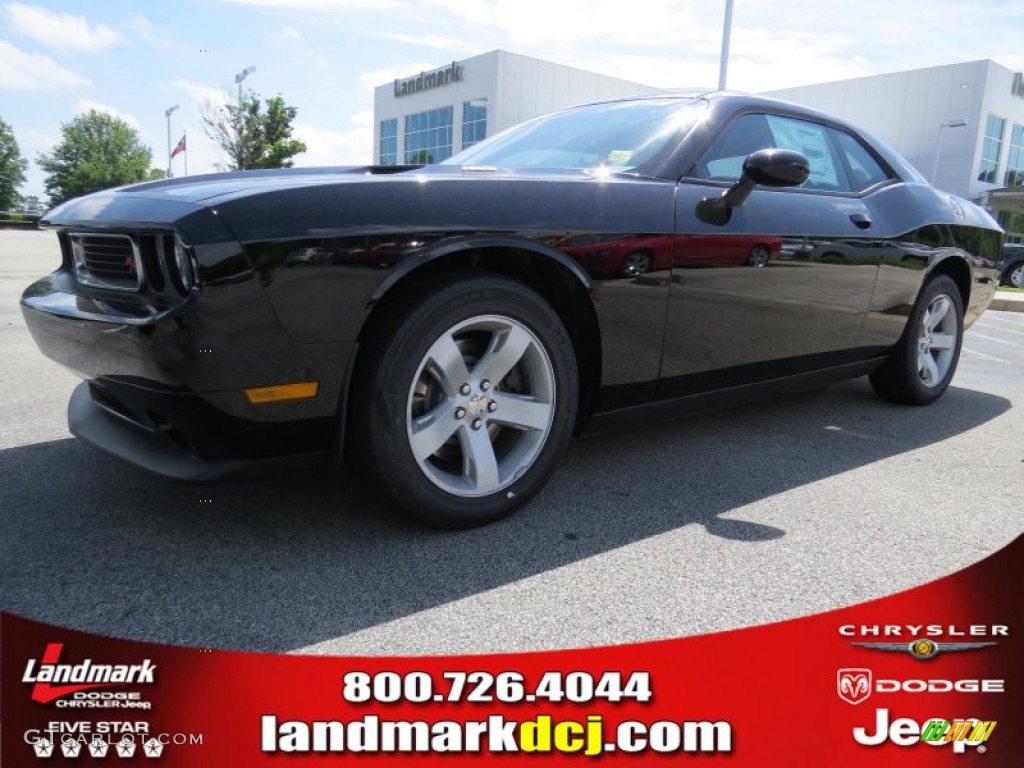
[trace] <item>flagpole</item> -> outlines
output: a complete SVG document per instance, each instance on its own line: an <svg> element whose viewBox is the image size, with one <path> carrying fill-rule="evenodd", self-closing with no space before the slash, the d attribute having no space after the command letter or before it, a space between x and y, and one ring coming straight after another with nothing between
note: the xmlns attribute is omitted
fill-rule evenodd
<svg viewBox="0 0 1024 768"><path fill-rule="evenodd" d="M188 151L187 140L187 126L184 130L183 138L185 142L184 157L184 176L188 177L187 162L187 155Z"/></svg>
<svg viewBox="0 0 1024 768"><path fill-rule="evenodd" d="M175 105L165 110L165 115L167 122L167 178L171 178L173 176L172 169L172 164L171 147L170 143L171 139L171 116L173 112L179 109L179 105Z"/></svg>

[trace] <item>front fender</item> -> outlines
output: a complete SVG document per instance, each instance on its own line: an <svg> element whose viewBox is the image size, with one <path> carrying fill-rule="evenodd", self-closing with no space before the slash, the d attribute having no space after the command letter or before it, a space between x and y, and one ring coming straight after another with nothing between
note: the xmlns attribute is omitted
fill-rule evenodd
<svg viewBox="0 0 1024 768"><path fill-rule="evenodd" d="M571 273L584 289L590 291L592 287L590 276L577 263L556 249L523 237L509 236L491 236L486 235L448 239L434 247L425 250L403 261L379 284L370 297L368 307L374 305L390 290L408 275L426 265L453 254L477 250L503 248L530 252L552 260Z"/></svg>

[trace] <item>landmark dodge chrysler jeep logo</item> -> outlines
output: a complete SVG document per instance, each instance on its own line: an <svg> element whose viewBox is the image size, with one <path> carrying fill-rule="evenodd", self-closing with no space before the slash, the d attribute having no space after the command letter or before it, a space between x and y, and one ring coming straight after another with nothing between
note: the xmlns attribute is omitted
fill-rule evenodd
<svg viewBox="0 0 1024 768"><path fill-rule="evenodd" d="M89 658L77 664L59 664L64 643L49 643L46 647L41 660L29 659L22 679L24 683L34 683L31 697L34 701L45 704L74 693L97 688L131 684L153 684L156 666L147 658L140 664L96 664Z"/></svg>

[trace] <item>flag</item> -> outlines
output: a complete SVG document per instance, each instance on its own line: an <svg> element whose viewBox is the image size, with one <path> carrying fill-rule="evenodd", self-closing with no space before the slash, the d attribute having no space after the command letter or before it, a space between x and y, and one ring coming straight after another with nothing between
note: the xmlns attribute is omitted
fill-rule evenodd
<svg viewBox="0 0 1024 768"><path fill-rule="evenodd" d="M184 134L181 139L176 146L171 152L170 157L172 159L178 154L186 151L186 137Z"/></svg>

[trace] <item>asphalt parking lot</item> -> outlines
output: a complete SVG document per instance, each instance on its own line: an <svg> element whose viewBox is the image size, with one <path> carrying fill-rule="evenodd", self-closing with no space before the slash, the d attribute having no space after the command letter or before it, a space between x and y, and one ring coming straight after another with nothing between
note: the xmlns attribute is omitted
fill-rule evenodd
<svg viewBox="0 0 1024 768"><path fill-rule="evenodd" d="M80 445L67 432L64 407L77 379L38 353L22 321L17 299L28 282L57 266L56 240L52 233L0 231L0 532L0 608L27 617L109 635L195 646L270 651L370 654L458 653L588 646L695 634L806 615L878 597L932 580L985 557L1024 531L1024 313L990 312L968 333L954 387L932 408L901 408L877 401L864 379L769 402L637 430L577 439L553 481L525 511L494 526L462 533L433 533L395 517L370 499L355 477L296 476L285 480L203 488L170 484L139 473Z"/></svg>

